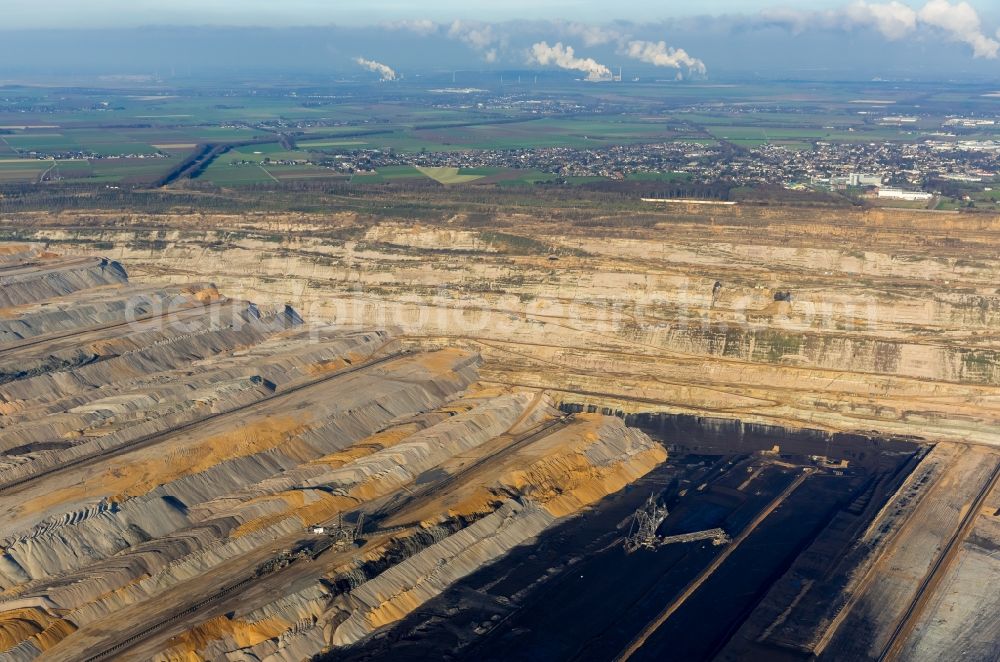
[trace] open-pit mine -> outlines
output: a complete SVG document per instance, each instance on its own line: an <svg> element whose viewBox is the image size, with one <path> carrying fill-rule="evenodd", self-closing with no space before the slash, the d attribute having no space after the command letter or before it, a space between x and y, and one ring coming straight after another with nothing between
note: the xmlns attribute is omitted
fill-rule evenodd
<svg viewBox="0 0 1000 662"><path fill-rule="evenodd" d="M131 214L116 212L18 213L0 222L0 417L0 660L292 661L303 660L997 660L1000 645L1000 217L980 215L677 204L652 210L634 224L599 212L496 212L487 223L458 212L419 221L351 213Z"/></svg>

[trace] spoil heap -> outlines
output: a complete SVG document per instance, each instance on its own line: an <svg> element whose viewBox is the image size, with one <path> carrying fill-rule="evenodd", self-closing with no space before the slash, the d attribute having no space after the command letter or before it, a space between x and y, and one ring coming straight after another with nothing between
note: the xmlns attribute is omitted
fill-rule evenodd
<svg viewBox="0 0 1000 662"><path fill-rule="evenodd" d="M5 660L73 660L126 651L140 659L209 659L225 655L300 660L333 646L355 644L557 522L639 478L665 459L663 448L618 420L596 415L562 416L543 393L477 384L479 355L455 348L405 348L388 330L307 324L288 306L268 309L224 297L211 284L131 285L122 266L100 258L61 258L27 245L0 250L5 308L0 313L0 653ZM329 528L366 518L355 541L328 536Z"/></svg>

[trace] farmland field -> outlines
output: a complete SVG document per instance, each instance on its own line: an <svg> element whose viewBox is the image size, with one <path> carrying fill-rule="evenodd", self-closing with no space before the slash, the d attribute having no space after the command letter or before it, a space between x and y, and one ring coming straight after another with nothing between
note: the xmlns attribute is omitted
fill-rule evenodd
<svg viewBox="0 0 1000 662"><path fill-rule="evenodd" d="M288 150L275 143L251 145L230 150L216 159L198 179L220 185L232 186L273 183L289 180L340 177L335 171L305 162L310 156L309 152L302 150Z"/></svg>
<svg viewBox="0 0 1000 662"><path fill-rule="evenodd" d="M123 159L95 159L90 161L93 176L100 181L134 183L148 183L157 179L172 166L177 159L173 158L137 158L131 159L125 158Z"/></svg>
<svg viewBox="0 0 1000 662"><path fill-rule="evenodd" d="M53 165L53 162L48 161L25 159L12 159L0 158L0 182L27 182L37 180L39 176Z"/></svg>
<svg viewBox="0 0 1000 662"><path fill-rule="evenodd" d="M316 140L300 140L296 142L300 149L335 147L352 147L350 148L360 147L368 144L367 142L359 140L341 140L320 139Z"/></svg>
<svg viewBox="0 0 1000 662"><path fill-rule="evenodd" d="M374 173L359 173L354 177L354 181L361 183L368 183L383 182L395 180L421 180L425 176L414 167L407 165L402 166L391 166L380 168Z"/></svg>
<svg viewBox="0 0 1000 662"><path fill-rule="evenodd" d="M270 174L260 165L233 166L227 164L214 164L198 179L221 185L241 185L273 182L277 179Z"/></svg>
<svg viewBox="0 0 1000 662"><path fill-rule="evenodd" d="M4 142L10 147L21 153L31 153L36 152L43 153L55 151L67 151L79 149L79 145L73 138L61 133L35 133L20 132L4 137Z"/></svg>
<svg viewBox="0 0 1000 662"><path fill-rule="evenodd" d="M484 175L476 174L460 174L460 169L455 167L417 167L417 170L428 177L442 184L458 184L471 182L482 178Z"/></svg>
<svg viewBox="0 0 1000 662"><path fill-rule="evenodd" d="M360 184L432 179L445 184L528 186L545 183L586 184L602 177L579 171L540 170L533 162L521 166L508 160L473 162L463 156L484 151L566 149L595 152L620 145L697 144L718 148L722 144L744 149L769 144L807 153L819 143L916 142L938 135L957 104L965 104L987 117L998 104L978 89L929 89L918 84L887 86L870 83L845 84L776 82L671 84L651 81L593 86L565 80L538 85L505 85L498 89L492 76L473 85L469 94L446 93L441 82L406 82L391 86L323 81L261 85L200 81L184 89L151 82L116 87L83 87L59 89L10 85L0 103L0 159L14 160L0 167L5 182L31 182L51 166L44 161L52 156L62 160L45 176L46 181L141 184L153 183L199 150L232 146L195 173L198 184L234 186L346 177L352 168L333 168L336 159L354 159L359 154L455 153L455 157L430 158L422 172L409 165L377 165L375 174L363 174L373 166L360 164L350 181ZM681 182L670 172L628 173L625 182ZM1000 137L1000 125L964 130L961 138L987 140ZM896 126L885 118L903 114L919 115L917 122Z"/></svg>

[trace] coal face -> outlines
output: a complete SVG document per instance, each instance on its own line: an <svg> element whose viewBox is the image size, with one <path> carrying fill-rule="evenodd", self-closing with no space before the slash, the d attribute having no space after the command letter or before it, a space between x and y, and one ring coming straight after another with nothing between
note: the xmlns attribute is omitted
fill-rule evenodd
<svg viewBox="0 0 1000 662"><path fill-rule="evenodd" d="M426 659L430 656L459 660L601 660L614 658L694 582L699 586L661 626L650 632L632 660L713 660L767 598L774 584L812 552L842 554L910 471L923 447L913 439L891 439L754 425L716 419L649 414L624 417L672 450L668 462L631 486L540 536L536 546L521 548L467 578L361 648L338 651L327 659L374 660L388 655L395 659ZM671 544L627 554L622 543L635 513L652 494L670 511L657 532L663 537L721 527L732 538L747 534L712 573L705 571L728 547L707 541ZM744 659L803 659L799 653L787 650L760 651L748 645ZM765 511L767 515L751 531L750 526Z"/></svg>
<svg viewBox="0 0 1000 662"><path fill-rule="evenodd" d="M665 445L670 452L727 454L771 451L777 445L782 455L823 456L839 460L843 459L876 471L893 467L900 456L906 456L918 451L924 445L922 440L911 437L889 437L856 433L837 433L805 428L789 428L724 418L655 412L643 413L625 413L619 410L564 402L560 408L567 413L598 412L623 418L629 426L638 427Z"/></svg>

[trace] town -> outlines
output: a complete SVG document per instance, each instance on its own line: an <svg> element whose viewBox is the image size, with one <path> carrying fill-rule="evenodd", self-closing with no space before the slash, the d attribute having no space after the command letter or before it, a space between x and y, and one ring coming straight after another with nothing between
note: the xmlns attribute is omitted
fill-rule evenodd
<svg viewBox="0 0 1000 662"><path fill-rule="evenodd" d="M353 149L313 155L299 163L311 163L344 172L361 174L392 166L533 169L563 177L600 177L621 181L630 175L675 173L694 183L709 184L725 183L736 187L779 183L786 187L813 186L829 190L868 189L884 198L927 200L950 183L980 184L991 180L1000 166L1000 141L926 142L914 144L885 143L817 143L812 150L798 150L779 145L765 144L745 150L728 143L713 145L683 142L624 145L587 149L561 147L413 153L391 150Z"/></svg>

